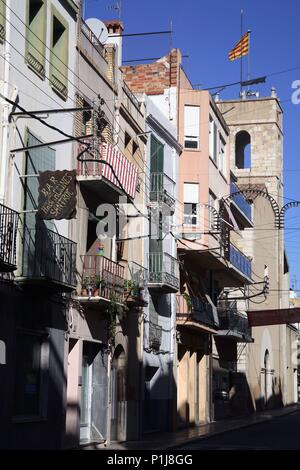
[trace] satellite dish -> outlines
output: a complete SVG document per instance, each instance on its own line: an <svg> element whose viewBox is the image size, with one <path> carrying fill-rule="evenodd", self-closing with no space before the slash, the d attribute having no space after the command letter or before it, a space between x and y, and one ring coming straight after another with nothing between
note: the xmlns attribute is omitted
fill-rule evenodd
<svg viewBox="0 0 300 470"><path fill-rule="evenodd" d="M108 31L106 26L103 22L96 18L91 18L86 20L86 23L91 30L94 34L101 44L105 44L109 36Z"/></svg>

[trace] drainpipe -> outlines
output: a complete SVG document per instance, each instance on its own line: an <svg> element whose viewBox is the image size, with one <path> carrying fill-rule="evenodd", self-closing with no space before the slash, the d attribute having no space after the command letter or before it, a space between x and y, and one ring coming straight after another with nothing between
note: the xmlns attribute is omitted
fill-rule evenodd
<svg viewBox="0 0 300 470"><path fill-rule="evenodd" d="M8 165L8 150L9 136L9 120L10 106L3 98L1 101L2 106L1 125L1 141L2 143L0 149L0 203L5 204L6 184ZM9 92L9 83L10 61L11 57L10 44L11 29L10 26L6 28L6 36L4 46L4 80L1 86L1 91L4 96L8 98ZM7 6L6 11L6 25L10 25L11 17L11 0L7 0L6 3Z"/></svg>

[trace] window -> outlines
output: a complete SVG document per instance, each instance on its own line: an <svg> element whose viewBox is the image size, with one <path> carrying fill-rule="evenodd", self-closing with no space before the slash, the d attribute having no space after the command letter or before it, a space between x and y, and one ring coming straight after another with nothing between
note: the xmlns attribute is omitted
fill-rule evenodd
<svg viewBox="0 0 300 470"><path fill-rule="evenodd" d="M184 224L189 225L198 225L198 216L199 194L199 185L196 183L184 183Z"/></svg>
<svg viewBox="0 0 300 470"><path fill-rule="evenodd" d="M241 169L246 168L250 168L251 166L251 137L249 133L245 131L242 131L237 133L236 137L235 146L235 163L237 168Z"/></svg>
<svg viewBox="0 0 300 470"><path fill-rule="evenodd" d="M42 78L45 79L45 51L46 47L45 43L46 39L46 0L27 0L27 17L26 40L25 59L29 67Z"/></svg>
<svg viewBox="0 0 300 470"><path fill-rule="evenodd" d="M225 142L220 133L219 136L219 168L221 172L222 172L224 176L226 172L226 163L225 146Z"/></svg>
<svg viewBox="0 0 300 470"><path fill-rule="evenodd" d="M50 81L54 89L62 98L66 99L68 95L68 51L69 47L68 24L60 14L53 7L52 14L51 43L50 66Z"/></svg>
<svg viewBox="0 0 300 470"><path fill-rule="evenodd" d="M55 150L49 147L43 147L41 148L33 149L26 153L26 174L37 174L41 171L51 170L55 170L56 154ZM25 196L25 209L29 211L36 209L38 203L39 189L38 178L27 178ZM36 214L28 212L25 216L25 224L28 228L33 230L36 226ZM41 144L43 142L37 138L28 130L27 133L27 145L30 146ZM53 228L53 222L47 220L46 224L49 228Z"/></svg>
<svg viewBox="0 0 300 470"><path fill-rule="evenodd" d="M131 137L125 130L125 140L124 145L125 143L125 147L126 149L131 141Z"/></svg>
<svg viewBox="0 0 300 470"><path fill-rule="evenodd" d="M184 108L184 147L190 149L199 149L199 141L200 119L200 109L198 106L194 106L186 105Z"/></svg>
<svg viewBox="0 0 300 470"><path fill-rule="evenodd" d="M209 228L210 230L214 230L215 228L215 217L212 210L210 208L209 213ZM210 190L209 195L209 206L215 208L216 204L216 197Z"/></svg>
<svg viewBox="0 0 300 470"><path fill-rule="evenodd" d="M19 417L42 417L43 413L43 397L47 394L42 394L43 389L45 382L46 360L48 355L46 351L47 344L43 335L22 332L17 334L16 347L15 387L14 400L14 416Z"/></svg>
<svg viewBox="0 0 300 470"><path fill-rule="evenodd" d="M217 127L212 117L210 115L209 120L209 155L215 163L217 165L218 165L217 158L217 142L218 134Z"/></svg>

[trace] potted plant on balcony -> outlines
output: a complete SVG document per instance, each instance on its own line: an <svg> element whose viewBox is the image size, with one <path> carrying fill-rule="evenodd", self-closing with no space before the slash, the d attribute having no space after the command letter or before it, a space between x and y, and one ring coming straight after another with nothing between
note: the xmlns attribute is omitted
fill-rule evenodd
<svg viewBox="0 0 300 470"><path fill-rule="evenodd" d="M132 280L125 280L125 284L124 285L126 301L128 303L139 304L145 304L142 293L143 288L139 286L140 285L136 282Z"/></svg>
<svg viewBox="0 0 300 470"><path fill-rule="evenodd" d="M115 292L111 292L110 297L110 302L108 307L106 311L107 321L107 332L108 340L113 344L114 344L118 320L122 320L126 315L128 309L125 305L121 303L117 296Z"/></svg>
<svg viewBox="0 0 300 470"><path fill-rule="evenodd" d="M186 302L189 314L192 310L192 300L190 296L187 292L184 292L182 295L183 297Z"/></svg>
<svg viewBox="0 0 300 470"><path fill-rule="evenodd" d="M96 275L93 281L93 295L95 296L99 296L99 292L101 285L101 279L100 275Z"/></svg>
<svg viewBox="0 0 300 470"><path fill-rule="evenodd" d="M92 290L92 286L89 277L84 277L82 281L81 290L81 295L84 296L91 296Z"/></svg>

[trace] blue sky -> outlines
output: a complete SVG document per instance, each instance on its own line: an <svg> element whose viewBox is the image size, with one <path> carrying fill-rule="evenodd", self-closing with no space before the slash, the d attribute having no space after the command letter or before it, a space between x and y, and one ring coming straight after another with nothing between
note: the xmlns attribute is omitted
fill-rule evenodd
<svg viewBox="0 0 300 470"><path fill-rule="evenodd" d="M267 79L266 85L259 85L260 95L269 96L271 86L275 86L282 103L284 111L284 170L285 198L300 199L300 163L299 159L300 115L300 105L291 104L291 87L293 80L300 80L300 42L299 32L300 2L296 0L232 0L228 1L220 0L207 1L203 0L122 0L122 19L126 33L169 30L171 22L173 27L172 46L180 48L183 54L189 55L189 59L183 59L183 64L193 84L201 83L203 87L208 87L239 80L239 60L231 63L228 59L228 53L240 37L240 9L244 9L244 29L251 29L251 78L282 71L299 66L298 70L274 75ZM169 35L124 38L123 60L163 56L170 50L171 40ZM290 209L287 218L286 242L291 272L291 282L297 277L297 289L300 289L300 209ZM86 0L86 18L95 17L102 19L117 18L117 13L111 7L117 2L106 0ZM238 97L238 87L228 89L221 94L223 98ZM244 76L246 80L246 59L245 61Z"/></svg>

